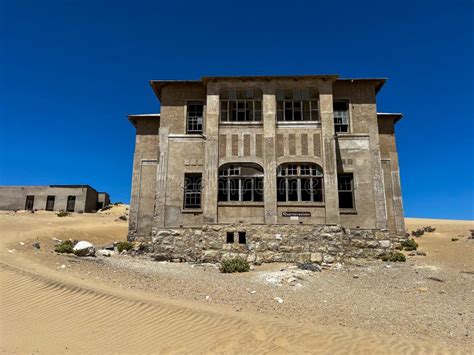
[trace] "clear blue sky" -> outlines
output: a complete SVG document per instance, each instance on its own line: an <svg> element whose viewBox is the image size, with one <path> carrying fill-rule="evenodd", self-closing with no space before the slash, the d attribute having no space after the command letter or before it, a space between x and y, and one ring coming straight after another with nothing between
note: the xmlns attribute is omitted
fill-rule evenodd
<svg viewBox="0 0 474 355"><path fill-rule="evenodd" d="M307 1L266 2L256 1L119 1L82 0L72 1L0 0L0 185L57 184L87 184L110 193L114 201L129 201L135 131L126 118L126 114L159 112L159 104L147 82L151 79L196 79L204 75L316 74L337 73L344 77L389 77L378 97L378 110L382 112L404 112L405 118L396 126L406 216L463 219L474 219L473 40L473 1Z"/></svg>

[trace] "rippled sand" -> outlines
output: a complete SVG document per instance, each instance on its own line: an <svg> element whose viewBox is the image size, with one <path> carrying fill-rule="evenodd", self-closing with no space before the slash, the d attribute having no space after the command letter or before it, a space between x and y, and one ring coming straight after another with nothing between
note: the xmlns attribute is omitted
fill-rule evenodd
<svg viewBox="0 0 474 355"><path fill-rule="evenodd" d="M7 353L157 353L278 353L367 354L371 353L428 354L453 352L433 342L422 342L412 338L387 335L382 328L376 332L337 326L319 327L309 319L302 319L298 322L254 314L234 314L224 307L211 307L196 303L163 299L140 291L124 290L61 274L38 264L32 264L7 250L10 243L34 236L35 230L22 228L21 222L26 216L18 218L17 223L3 223L0 257L0 332L1 336L0 349ZM45 228L51 231L63 227L74 228L76 236L80 235L83 224L85 235L95 228L102 230L110 223L115 232L109 236L114 238L127 224L113 224L112 220L87 217L82 220L59 220L51 216L51 224L38 224L38 229Z"/></svg>

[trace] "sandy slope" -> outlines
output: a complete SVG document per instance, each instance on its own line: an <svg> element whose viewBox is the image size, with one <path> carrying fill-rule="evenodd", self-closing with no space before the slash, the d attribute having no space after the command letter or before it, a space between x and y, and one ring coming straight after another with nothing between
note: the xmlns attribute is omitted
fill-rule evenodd
<svg viewBox="0 0 474 355"><path fill-rule="evenodd" d="M244 275L222 275L214 269L191 268L188 264L161 264L127 257L87 260L53 254L51 237L85 239L97 244L104 244L125 238L127 222L114 220L126 209L121 207L107 213L59 218L52 213L40 212L33 214L0 214L0 337L0 350L9 353L248 353L444 353L456 350L467 353L472 343L473 294L474 290L473 275L459 271L474 271L473 244L464 239L452 243L452 236L465 235L474 226L474 222L421 220L406 220L409 228L429 224L437 228L437 232L417 240L428 256L412 258L410 262L387 269L381 262L362 264L340 272L328 271L309 277L299 290L286 286L276 287L260 282L261 276L269 272L278 272L279 266L264 266ZM447 283L424 281L434 273ZM40 239L42 247L39 251L31 247L31 242ZM286 301L280 306L271 298L280 295ZM427 292L416 290L428 282ZM256 290L256 294L249 295L247 287ZM352 278L355 271L359 278Z"/></svg>

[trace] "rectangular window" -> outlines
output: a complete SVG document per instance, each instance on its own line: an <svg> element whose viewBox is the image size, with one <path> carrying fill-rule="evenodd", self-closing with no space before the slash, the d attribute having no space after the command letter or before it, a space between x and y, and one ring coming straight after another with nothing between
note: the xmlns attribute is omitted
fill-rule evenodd
<svg viewBox="0 0 474 355"><path fill-rule="evenodd" d="M339 208L344 209L355 209L354 194L354 188L353 173L345 173L343 174L338 174L338 186L339 204Z"/></svg>
<svg viewBox="0 0 474 355"><path fill-rule="evenodd" d="M25 210L29 210L32 211L34 207L34 195L27 195L25 205Z"/></svg>
<svg viewBox="0 0 474 355"><path fill-rule="evenodd" d="M201 134L203 131L203 108L204 106L202 102L188 102L187 107L187 134Z"/></svg>
<svg viewBox="0 0 474 355"><path fill-rule="evenodd" d="M220 122L258 122L262 120L262 99L263 95L261 90L257 89L223 89L220 94Z"/></svg>
<svg viewBox="0 0 474 355"><path fill-rule="evenodd" d="M320 122L319 112L318 95L315 89L305 88L300 89L286 90L278 89L276 93L277 101L277 121L313 121Z"/></svg>
<svg viewBox="0 0 474 355"><path fill-rule="evenodd" d="M68 196L67 201L66 211L69 212L74 212L75 208L76 196Z"/></svg>
<svg viewBox="0 0 474 355"><path fill-rule="evenodd" d="M55 196L51 195L49 195L47 196L46 207L46 211L52 211L54 210Z"/></svg>
<svg viewBox="0 0 474 355"><path fill-rule="evenodd" d="M197 209L201 208L201 207L202 173L186 173L184 180L184 209Z"/></svg>
<svg viewBox="0 0 474 355"><path fill-rule="evenodd" d="M334 125L336 134L337 133L345 133L349 132L349 124L348 103L345 101L336 101L333 103L334 121Z"/></svg>
<svg viewBox="0 0 474 355"><path fill-rule="evenodd" d="M234 243L234 232L227 232L226 235L226 243L230 244L233 243Z"/></svg>
<svg viewBox="0 0 474 355"><path fill-rule="evenodd" d="M242 231L244 232L238 232L239 244L246 244L246 232Z"/></svg>

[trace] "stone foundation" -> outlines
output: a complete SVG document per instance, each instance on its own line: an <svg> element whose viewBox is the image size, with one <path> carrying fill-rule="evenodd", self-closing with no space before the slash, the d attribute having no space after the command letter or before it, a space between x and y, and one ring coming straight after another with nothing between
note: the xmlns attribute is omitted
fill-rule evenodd
<svg viewBox="0 0 474 355"><path fill-rule="evenodd" d="M354 229L350 230L337 225L274 225L217 224L206 225L201 228L176 228L170 229L154 228L151 237L137 239L130 235L129 239L147 243L148 252L156 254L157 258L165 260L178 259L183 261L218 262L222 259L239 256L252 263L269 262L303 262L326 263L343 262L352 258L375 258L395 248L403 239L390 235L388 231ZM227 243L227 232L234 232L234 243ZM245 232L245 244L239 244L239 232Z"/></svg>

